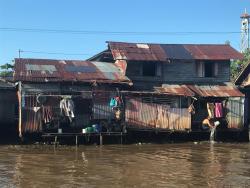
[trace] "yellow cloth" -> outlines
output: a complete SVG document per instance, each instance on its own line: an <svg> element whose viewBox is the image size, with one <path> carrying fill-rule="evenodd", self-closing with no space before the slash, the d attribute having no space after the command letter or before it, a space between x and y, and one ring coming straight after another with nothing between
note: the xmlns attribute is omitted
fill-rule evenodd
<svg viewBox="0 0 250 188"><path fill-rule="evenodd" d="M215 107L213 103L207 103L207 107L208 115L210 118L214 118L214 111Z"/></svg>

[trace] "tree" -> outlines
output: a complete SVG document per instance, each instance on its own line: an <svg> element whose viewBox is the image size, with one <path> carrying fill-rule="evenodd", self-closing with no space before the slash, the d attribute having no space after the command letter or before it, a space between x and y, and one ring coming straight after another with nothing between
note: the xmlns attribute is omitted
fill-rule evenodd
<svg viewBox="0 0 250 188"><path fill-rule="evenodd" d="M13 65L8 63L5 64L0 66L0 70L1 68L0 73L0 77L8 77L13 75Z"/></svg>
<svg viewBox="0 0 250 188"><path fill-rule="evenodd" d="M243 54L244 54L244 59L242 60L233 61L231 64L231 81L235 81L235 80L246 66L247 66L250 61L250 50L246 50Z"/></svg>

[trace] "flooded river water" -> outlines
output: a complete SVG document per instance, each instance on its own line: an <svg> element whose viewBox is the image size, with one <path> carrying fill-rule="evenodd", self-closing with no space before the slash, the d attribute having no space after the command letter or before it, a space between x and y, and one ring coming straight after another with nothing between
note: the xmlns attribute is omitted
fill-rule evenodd
<svg viewBox="0 0 250 188"><path fill-rule="evenodd" d="M0 146L0 187L68 187L103 187L191 187L250 187L250 144L246 143L240 144L218 143L200 142L200 143L161 144L163 145L148 144L124 145L86 146L75 147L65 146L59 146L55 148L51 146Z"/></svg>

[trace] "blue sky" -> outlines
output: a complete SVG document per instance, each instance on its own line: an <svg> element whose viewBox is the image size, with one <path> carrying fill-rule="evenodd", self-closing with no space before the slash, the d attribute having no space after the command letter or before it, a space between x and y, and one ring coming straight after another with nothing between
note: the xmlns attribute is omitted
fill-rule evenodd
<svg viewBox="0 0 250 188"><path fill-rule="evenodd" d="M231 31L235 32L240 31L240 15L246 7L250 11L250 0L178 0L180 1L170 0L86 0L0 0L0 28L22 28L68 30L91 31L106 31L110 32L117 31L126 32L130 31L135 32L207 32L214 31L218 32ZM18 57L18 48L27 51L39 52L66 53L66 54L42 54L22 52L20 57L35 58L66 59L85 59L105 49L106 45L105 41L149 42L156 43L225 43L228 39L234 48L239 50L240 42L240 33L228 34L198 34L154 35L137 35L85 34L59 33L37 32L22 32L4 31L0 29L0 64L9 63L13 58ZM67 54L74 54L76 55L65 55Z"/></svg>

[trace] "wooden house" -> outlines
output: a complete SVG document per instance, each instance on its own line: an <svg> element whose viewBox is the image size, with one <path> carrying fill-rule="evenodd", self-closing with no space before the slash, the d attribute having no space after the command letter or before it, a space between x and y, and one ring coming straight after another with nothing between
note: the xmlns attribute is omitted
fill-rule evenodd
<svg viewBox="0 0 250 188"><path fill-rule="evenodd" d="M228 130L244 130L245 126L243 117L244 113L243 102L244 104L244 96L230 81L230 64L233 59L241 59L244 57L229 45L197 44L160 44L138 43L112 42L107 42L108 48L102 52L88 59L92 61L98 61L116 64L122 70L123 74L131 79L133 83L133 87L128 91L124 91L127 97L126 104L126 112L125 116L128 127L134 128L136 127L145 128L178 130L203 130L202 123L204 119L208 117L214 121L219 121L221 129Z"/></svg>
<svg viewBox="0 0 250 188"><path fill-rule="evenodd" d="M15 59L14 70L14 81L18 84L19 122L18 128L20 136L27 133L40 133L58 130L65 132L81 132L81 130L95 123L100 123L101 120L110 121L114 120L114 113L110 107L109 102L111 98L120 95L119 90L126 89L131 86L131 81L119 71L119 68L114 64L110 64L98 62L67 60L33 59L25 59L19 58Z"/></svg>

